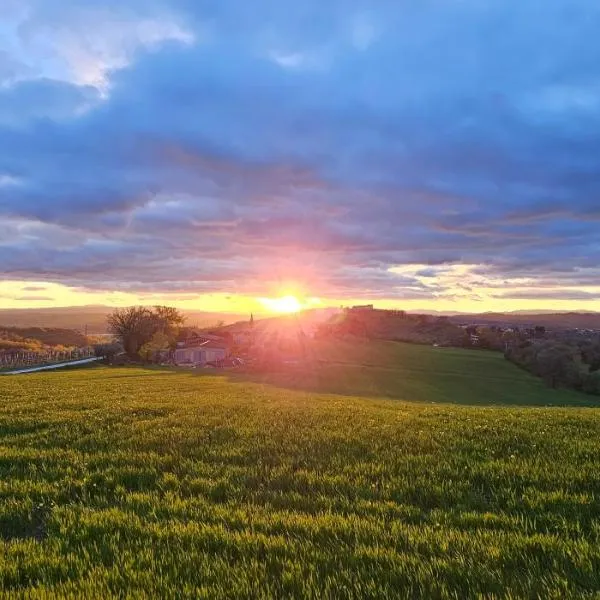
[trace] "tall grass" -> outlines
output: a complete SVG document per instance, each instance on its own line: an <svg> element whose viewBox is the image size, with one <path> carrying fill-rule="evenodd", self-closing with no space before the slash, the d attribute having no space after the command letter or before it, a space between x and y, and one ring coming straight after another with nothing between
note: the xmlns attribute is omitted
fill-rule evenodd
<svg viewBox="0 0 600 600"><path fill-rule="evenodd" d="M345 379L361 357L350 358L338 382L329 370L344 365L325 365L308 386L253 382L246 379L155 370L107 368L0 378L0 586L7 597L48 597L273 598L596 598L600 590L600 412L593 408L564 407L470 406L449 403L452 398L473 405L469 387L477 357L470 353L445 355L446 375L419 368L423 361L399 364L393 352L411 355L411 347L383 348L374 345L398 380L409 381L394 394L391 380L369 397L316 392L316 382L335 388L351 386ZM504 363L491 357L478 376L503 390L488 395L502 403L512 390L528 390L527 403L540 405L547 392L556 404L568 404L573 395L548 392L516 369L513 383ZM378 378L363 365L363 380L355 373L354 388L369 387ZM459 383L442 397L435 391L452 370ZM442 372L435 350L416 348ZM411 387L418 402L383 397L404 395Z"/></svg>

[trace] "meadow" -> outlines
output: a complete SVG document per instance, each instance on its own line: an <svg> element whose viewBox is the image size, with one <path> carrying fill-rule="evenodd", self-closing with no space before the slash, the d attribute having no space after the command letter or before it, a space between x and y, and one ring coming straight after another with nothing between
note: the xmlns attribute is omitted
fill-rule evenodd
<svg viewBox="0 0 600 600"><path fill-rule="evenodd" d="M310 368L259 376L157 369L101 367L0 378L0 588L6 598L388 598L600 598L600 411L592 397L544 388L540 382L492 353L382 343L319 345Z"/></svg>

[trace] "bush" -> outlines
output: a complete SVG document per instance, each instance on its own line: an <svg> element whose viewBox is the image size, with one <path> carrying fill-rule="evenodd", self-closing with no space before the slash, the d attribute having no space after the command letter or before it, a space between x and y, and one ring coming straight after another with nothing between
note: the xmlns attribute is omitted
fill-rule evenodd
<svg viewBox="0 0 600 600"><path fill-rule="evenodd" d="M116 342L107 343L99 344L94 345L94 352L97 357L102 357L110 360L115 356L122 352L122 346Z"/></svg>
<svg viewBox="0 0 600 600"><path fill-rule="evenodd" d="M594 371L587 374L583 379L581 388L584 393L595 395L600 395L600 371Z"/></svg>

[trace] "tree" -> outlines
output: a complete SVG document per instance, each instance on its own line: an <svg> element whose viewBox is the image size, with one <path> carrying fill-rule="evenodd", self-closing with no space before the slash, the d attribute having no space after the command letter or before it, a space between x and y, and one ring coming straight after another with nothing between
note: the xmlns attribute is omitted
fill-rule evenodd
<svg viewBox="0 0 600 600"><path fill-rule="evenodd" d="M131 357L135 357L138 353L141 347L152 335L152 313L147 307L127 307L129 308L115 309L107 319L109 331L118 337L122 343L125 352Z"/></svg>
<svg viewBox="0 0 600 600"><path fill-rule="evenodd" d="M157 306L154 307L153 316L156 322L156 330L161 332L170 337L174 335L185 322L185 318L176 308L165 306Z"/></svg>
<svg viewBox="0 0 600 600"><path fill-rule="evenodd" d="M160 331L156 331L150 340L143 344L139 352L140 356L145 360L149 362L153 361L160 353L169 350L170 344L170 339L166 334Z"/></svg>
<svg viewBox="0 0 600 600"><path fill-rule="evenodd" d="M592 372L600 370L600 344L598 341L587 340L579 344L583 362L589 365L589 370Z"/></svg>
<svg viewBox="0 0 600 600"><path fill-rule="evenodd" d="M109 330L119 338L126 353L131 357L135 357L139 355L141 349L146 343L150 342L155 334L160 333L168 339L170 344L174 343L180 326L184 323L184 318L177 309L164 306L157 306L152 309L145 307L131 307L120 309L115 309L107 319Z"/></svg>
<svg viewBox="0 0 600 600"><path fill-rule="evenodd" d="M479 341L479 346L482 348L496 350L500 350L504 348L504 343L501 337L501 333L496 328L486 327L482 327L478 329Z"/></svg>
<svg viewBox="0 0 600 600"><path fill-rule="evenodd" d="M547 384L554 388L560 385L564 385L568 387L577 387L580 379L577 365L573 348L564 344L558 344L550 343L542 346L535 356L535 369L538 375L542 377Z"/></svg>
<svg viewBox="0 0 600 600"><path fill-rule="evenodd" d="M585 375L583 380L582 387L582 391L589 394L600 395L600 371L594 371Z"/></svg>

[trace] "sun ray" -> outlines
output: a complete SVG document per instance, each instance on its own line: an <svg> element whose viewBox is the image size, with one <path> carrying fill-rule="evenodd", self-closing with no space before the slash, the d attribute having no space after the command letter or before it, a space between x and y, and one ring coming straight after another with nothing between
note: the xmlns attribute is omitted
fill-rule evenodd
<svg viewBox="0 0 600 600"><path fill-rule="evenodd" d="M259 300L263 306L271 312L282 313L294 313L302 310L302 304L294 295L286 295L276 298L260 298Z"/></svg>

